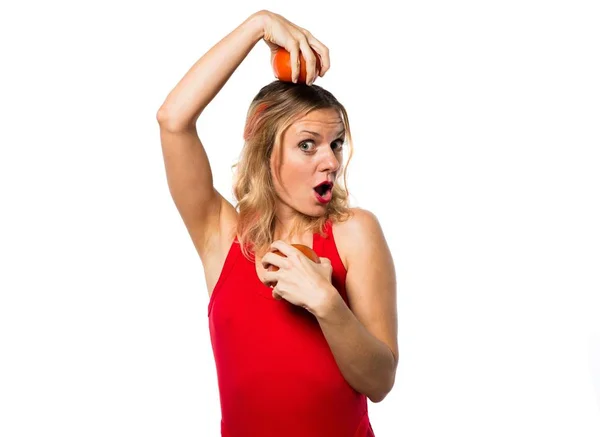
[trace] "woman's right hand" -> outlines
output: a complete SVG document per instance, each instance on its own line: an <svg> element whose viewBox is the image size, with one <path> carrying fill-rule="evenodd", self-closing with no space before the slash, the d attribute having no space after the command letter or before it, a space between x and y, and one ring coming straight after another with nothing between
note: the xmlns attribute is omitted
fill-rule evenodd
<svg viewBox="0 0 600 437"><path fill-rule="evenodd" d="M263 39L269 47L271 51L271 64L278 49L282 47L290 53L290 57L293 82L297 82L300 72L300 51L306 63L306 83L311 86L318 75L323 77L330 67L329 49L312 35L309 31L292 23L280 15L266 10L262 10L256 14L263 18ZM321 69L317 72L316 58L314 52L316 52L320 59Z"/></svg>

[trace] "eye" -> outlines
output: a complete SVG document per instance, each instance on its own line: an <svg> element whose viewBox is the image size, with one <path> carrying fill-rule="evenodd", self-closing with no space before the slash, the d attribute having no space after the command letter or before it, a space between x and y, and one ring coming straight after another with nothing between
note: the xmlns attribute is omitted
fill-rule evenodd
<svg viewBox="0 0 600 437"><path fill-rule="evenodd" d="M309 145L314 143L311 141L302 141L298 146L302 151L307 152L311 149L307 148L304 148L303 146L308 144Z"/></svg>
<svg viewBox="0 0 600 437"><path fill-rule="evenodd" d="M343 140L339 140L332 144L337 145L337 146L335 150L338 151L343 149L344 142Z"/></svg>
<svg viewBox="0 0 600 437"><path fill-rule="evenodd" d="M299 143L298 147L303 151L309 153L311 152L311 147L309 146L314 146L314 141L310 140L305 140L300 143ZM332 148L336 151L340 151L343 149L344 141L344 140L339 139L341 140L337 140L332 144ZM307 145L310 147L303 147Z"/></svg>

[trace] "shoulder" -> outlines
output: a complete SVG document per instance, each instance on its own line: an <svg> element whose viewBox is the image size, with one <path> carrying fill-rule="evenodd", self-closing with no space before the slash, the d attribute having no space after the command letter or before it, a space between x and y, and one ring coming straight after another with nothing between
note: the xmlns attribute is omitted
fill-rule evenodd
<svg viewBox="0 0 600 437"><path fill-rule="evenodd" d="M356 237L356 233L372 232L373 231L380 227L379 221L374 213L365 209L356 207L350 209L351 216L346 220L342 222L333 223L332 229L337 232L340 236L345 237L351 236Z"/></svg>
<svg viewBox="0 0 600 437"><path fill-rule="evenodd" d="M361 250L368 246L379 243L383 237L383 233L379 221L374 213L365 209L356 207L350 209L351 214L349 218L342 222L332 223L332 230L340 256L344 265L347 269L353 260L360 256Z"/></svg>

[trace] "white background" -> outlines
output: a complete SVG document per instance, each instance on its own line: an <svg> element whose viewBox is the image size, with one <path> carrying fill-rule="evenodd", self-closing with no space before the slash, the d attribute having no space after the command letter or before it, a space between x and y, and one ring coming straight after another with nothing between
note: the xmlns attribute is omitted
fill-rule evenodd
<svg viewBox="0 0 600 437"><path fill-rule="evenodd" d="M375 436L600 436L600 39L599 14L594 1L452 1L384 2L231 2L216 2L33 2L1 7L0 208L0 434L4 436L219 436L220 411L216 375L207 325L208 297L200 261L168 192L155 114L167 95L198 58L257 9L269 9L306 28L331 49L332 70L316 83L333 92L349 111L356 152L348 172L353 205L373 211L380 220L397 268L400 363L394 390L381 404L368 404ZM262 86L273 80L267 47L261 40L200 118L198 128L212 164L217 189L233 202L231 168L241 150L244 119L250 101Z"/></svg>

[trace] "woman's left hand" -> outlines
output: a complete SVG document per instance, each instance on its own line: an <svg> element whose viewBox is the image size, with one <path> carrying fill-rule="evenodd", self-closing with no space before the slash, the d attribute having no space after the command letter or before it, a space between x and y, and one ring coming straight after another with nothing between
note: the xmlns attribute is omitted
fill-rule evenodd
<svg viewBox="0 0 600 437"><path fill-rule="evenodd" d="M284 299L293 304L304 308L314 314L327 300L332 287L332 265L328 258L320 257L321 264L313 262L300 251L294 247L280 240L272 243L270 251L265 254L261 261L263 268L267 269L270 264L279 267L278 271L266 272L263 281L264 285L273 286L273 298L278 299ZM275 249L279 250L285 257L272 253Z"/></svg>

